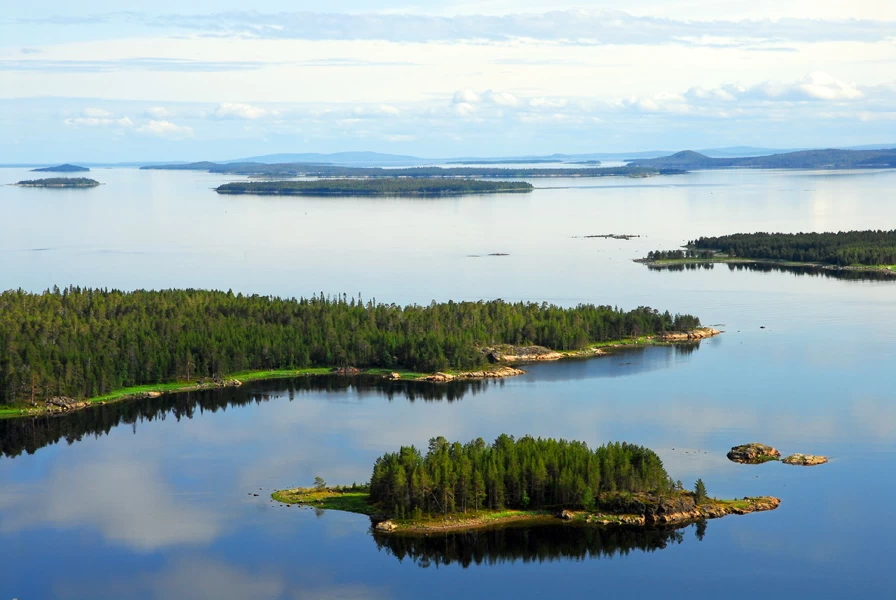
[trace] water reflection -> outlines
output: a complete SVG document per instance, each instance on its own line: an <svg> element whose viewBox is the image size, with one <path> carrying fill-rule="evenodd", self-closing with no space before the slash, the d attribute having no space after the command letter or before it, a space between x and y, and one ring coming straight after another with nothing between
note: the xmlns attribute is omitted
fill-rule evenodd
<svg viewBox="0 0 896 600"><path fill-rule="evenodd" d="M539 563L570 559L579 560L613 557L619 555L627 555L633 551L652 552L683 543L685 538L685 530L694 526L682 528L638 528L565 525L544 525L535 527L515 526L483 530L422 536L374 534L373 538L378 548L401 561L408 559L423 568L457 564L465 568L475 565L492 565L517 561ZM697 524L696 538L702 540L706 532L706 521Z"/></svg>
<svg viewBox="0 0 896 600"><path fill-rule="evenodd" d="M789 273L796 276L820 277L851 281L887 281L896 282L896 277L883 272L862 270L838 270L809 266L790 266L765 263L682 263L678 264L652 264L647 266L650 271L671 271L675 272L709 270L713 270L717 264L726 266L731 272L740 271L746 271L766 273L777 272Z"/></svg>
<svg viewBox="0 0 896 600"><path fill-rule="evenodd" d="M191 419L198 413L223 411L229 407L263 403L285 396L292 400L298 395L312 393L332 393L336 399L345 400L347 393L359 398L374 395L392 400L396 398L406 399L410 402L459 401L467 394L477 394L492 386L502 386L504 381L459 381L441 384L407 381L387 381L380 377L368 376L345 377L315 376L257 382L238 388L174 394L98 406L62 415L0 420L0 456L15 457L25 452L32 455L36 450L64 439L70 446L85 437L106 435L115 427L128 424L135 430L139 422L173 417Z"/></svg>

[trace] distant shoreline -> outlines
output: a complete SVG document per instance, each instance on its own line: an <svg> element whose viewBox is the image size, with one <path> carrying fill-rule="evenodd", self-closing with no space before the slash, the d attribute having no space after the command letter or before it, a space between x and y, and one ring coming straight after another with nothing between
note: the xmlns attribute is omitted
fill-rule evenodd
<svg viewBox="0 0 896 600"><path fill-rule="evenodd" d="M865 272L882 273L896 277L896 266L870 266L854 265L840 266L823 263L791 261L780 259L758 259L743 257L714 257L712 258L701 258L659 259L655 260L647 259L632 259L637 263L652 267L669 267L677 265L698 264L712 264L716 263L729 264L760 264L787 267L809 268L823 271L842 272Z"/></svg>

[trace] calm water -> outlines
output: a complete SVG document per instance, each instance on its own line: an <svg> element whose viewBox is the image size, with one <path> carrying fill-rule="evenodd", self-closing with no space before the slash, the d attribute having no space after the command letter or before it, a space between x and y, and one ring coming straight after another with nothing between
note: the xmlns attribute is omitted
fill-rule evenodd
<svg viewBox="0 0 896 600"><path fill-rule="evenodd" d="M758 230L796 231L896 227L896 172L709 172L646 180L537 180L534 194L435 200L219 197L208 189L228 178L198 173L94 170L105 186L87 192L0 187L0 287L36 290L71 284L124 288L201 287L290 296L342 292L402 303L501 297L571 304L584 301L692 312L727 332L694 348L653 348L592 360L536 365L520 378L445 388L370 380L305 379L253 384L234 390L103 407L62 419L0 424L0 598L358 598L555 597L565 594L767 597L881 597L893 593L890 542L896 530L881 504L896 493L892 464L896 456L895 351L896 281L854 280L723 267L675 272L650 270L629 260L701 235ZM274 506L267 496L273 488L310 483L318 473L334 484L367 480L375 456L406 443L424 445L430 436L492 439L502 432L582 439L594 444L623 439L658 450L672 477L691 485L698 475L717 497L772 494L784 500L778 511L712 521L699 531L603 532L586 529L518 529L412 540L374 538L364 516ZM819 468L737 465L724 458L730 445L756 440L783 450L827 454L832 462ZM642 235L630 241L574 238L604 232ZM0 184L29 177L24 170L0 169ZM506 251L507 257L471 256Z"/></svg>

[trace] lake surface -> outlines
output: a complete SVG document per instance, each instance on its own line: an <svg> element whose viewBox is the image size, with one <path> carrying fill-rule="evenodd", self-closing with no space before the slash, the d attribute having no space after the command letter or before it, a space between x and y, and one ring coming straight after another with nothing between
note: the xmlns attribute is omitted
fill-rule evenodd
<svg viewBox="0 0 896 600"><path fill-rule="evenodd" d="M588 302L689 312L726 332L695 347L642 349L597 359L534 365L518 379L443 387L365 379L304 378L97 408L60 419L0 423L0 598L357 598L556 597L573 594L816 598L889 596L895 583L889 542L896 532L885 503L896 493L892 464L896 456L896 281L851 280L787 272L728 268L656 271L630 261L651 250L674 248L693 237L745 231L813 231L896 227L896 171L858 172L716 171L647 179L536 179L534 194L432 199L218 197L210 188L233 178L203 173L97 169L89 175L106 184L93 190L48 190L0 186L0 286L38 291L56 285L144 288L198 287L287 296L344 293L400 303L503 297L571 305ZM771 494L783 499L778 510L669 531L600 531L578 528L527 528L411 540L375 538L366 517L276 505L268 497L273 488L310 484L316 474L335 484L367 481L374 458L403 444L425 445L430 436L491 440L501 433L582 439L593 445L620 439L657 449L672 477L690 487L698 476L717 497ZM832 462L816 468L730 463L724 455L732 445L752 441L770 443L782 451L827 454ZM30 177L24 169L0 169L0 184ZM629 241L573 237L609 233L641 235Z"/></svg>

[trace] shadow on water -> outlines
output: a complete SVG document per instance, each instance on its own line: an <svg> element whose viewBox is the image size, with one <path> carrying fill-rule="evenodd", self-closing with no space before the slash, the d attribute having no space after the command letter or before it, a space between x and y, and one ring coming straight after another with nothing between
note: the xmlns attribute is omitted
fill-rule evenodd
<svg viewBox="0 0 896 600"><path fill-rule="evenodd" d="M702 521L682 528L636 528L565 525L511 526L485 530L417 536L413 535L374 534L373 538L379 549L402 561L409 559L422 568L455 564L465 568L475 565L491 565L509 562L546 562L562 560L583 560L624 556L634 551L652 552L683 543L687 529L694 528L696 539L702 540L706 531L706 522Z"/></svg>
<svg viewBox="0 0 896 600"><path fill-rule="evenodd" d="M883 272L867 270L839 270L808 266L789 266L766 263L682 263L680 264L658 265L648 265L648 269L654 271L688 271L713 270L718 264L726 267L731 271L746 271L767 273L774 272L782 272L791 274L795 276L819 277L851 281L879 281L896 282L896 277Z"/></svg>
<svg viewBox="0 0 896 600"><path fill-rule="evenodd" d="M106 435L117 426L130 425L136 430L137 424L144 421L163 420L169 417L190 419L205 412L223 411L228 408L259 404L284 397L291 401L298 395L309 393L335 394L341 397L350 394L357 398L368 396L386 397L390 401L397 398L412 402L459 401L467 394L477 394L491 386L504 385L502 380L464 381L438 384L408 381L387 381L380 377L366 376L345 377L325 376L308 376L296 378L252 382L241 387L195 392L176 393L97 406L60 415L0 420L0 456L14 457L26 452L31 455L40 448L64 440L71 445L85 437Z"/></svg>

